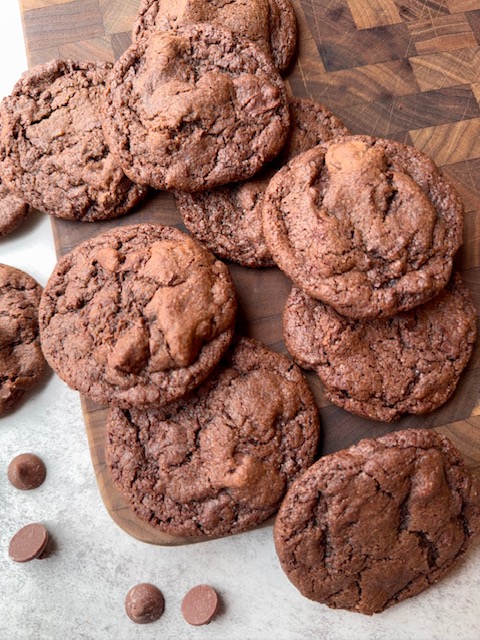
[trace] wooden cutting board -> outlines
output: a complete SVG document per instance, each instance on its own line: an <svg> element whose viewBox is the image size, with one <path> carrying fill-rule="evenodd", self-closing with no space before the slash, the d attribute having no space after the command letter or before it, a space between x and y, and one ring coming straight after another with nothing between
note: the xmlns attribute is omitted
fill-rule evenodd
<svg viewBox="0 0 480 640"><path fill-rule="evenodd" d="M318 100L335 112L352 132L391 138L415 146L430 155L455 184L463 199L466 213L465 242L455 262L472 294L477 310L480 306L480 0L341 0L294 0L299 30L299 46L295 63L286 78L291 94ZM29 66L57 58L116 60L130 43L130 31L140 0L20 0ZM312 374L306 374L319 407L322 424L322 453L331 453L366 438L409 427L430 428L449 436L465 457L468 466L480 476L480 351L478 345L454 395L442 408L422 417L407 416L392 425L359 418L326 402L319 380ZM239 331L260 340L279 352L285 353L281 327L281 312L291 284L277 269L253 270L230 264L239 299ZM188 541L163 535L136 519L111 484L105 468L103 443L106 409L82 397L82 405L94 469L104 503L112 518L127 532L143 541L158 544L179 544ZM87 238L118 225L139 222L156 222L183 228L171 195L157 192L143 207L120 219L106 223L74 223L52 219L52 228L59 257Z"/></svg>

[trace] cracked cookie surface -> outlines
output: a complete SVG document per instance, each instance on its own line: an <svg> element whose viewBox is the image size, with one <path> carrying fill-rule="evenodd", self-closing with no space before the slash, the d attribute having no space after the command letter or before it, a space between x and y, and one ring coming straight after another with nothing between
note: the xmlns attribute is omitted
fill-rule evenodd
<svg viewBox="0 0 480 640"><path fill-rule="evenodd" d="M456 273L445 289L428 303L389 318L353 320L340 315L330 307L310 297L300 289L293 287L286 304L283 319L285 343L294 360L302 367L316 371L323 383L326 397L335 404L357 414L376 420L393 421L405 413L418 414L429 412L442 405L452 394L471 355L476 337L476 312L467 289Z"/></svg>
<svg viewBox="0 0 480 640"><path fill-rule="evenodd" d="M338 141L331 141L299 155L273 177L265 193L263 211L263 229L268 247L278 265L298 287L304 289L309 295L334 307L339 313L354 318L389 316L427 301L445 286L451 274L453 257L461 244L463 231L463 206L451 183L442 177L432 160L416 149L393 141L366 136L351 136Z"/></svg>
<svg viewBox="0 0 480 640"><path fill-rule="evenodd" d="M7 187L18 194L34 207L58 218L91 222L117 217L132 208L146 193L146 189L135 184L126 176L109 150L104 138L99 111L104 98L106 80L112 65L107 63L79 62L56 60L37 66L25 73L15 85L11 94L2 101L0 108L0 173Z"/></svg>
<svg viewBox="0 0 480 640"><path fill-rule="evenodd" d="M417 429L395 432L376 439L365 439L348 449L323 457L308 469L289 489L276 518L274 529L275 546L283 569L288 577L304 596L334 608L345 609L371 615L421 592L444 576L464 553L480 529L480 480L468 472L458 452L447 438L433 431Z"/></svg>
<svg viewBox="0 0 480 640"><path fill-rule="evenodd" d="M292 59L296 46L297 32L295 12L290 0L224 0L212 3L207 0L188 0L178 3L167 0L143 0L139 8L137 17L132 30L132 40L136 41L147 38L155 31L164 31L183 25L207 22L228 28L233 32L256 43L262 51L272 58L276 67L281 71L285 71Z"/></svg>
<svg viewBox="0 0 480 640"><path fill-rule="evenodd" d="M23 271L7 265L0 264L0 415L4 414L18 404L24 394L34 386L42 375L45 369L45 361L40 344L38 318L38 310L42 289L40 285L28 274Z"/></svg>
<svg viewBox="0 0 480 640"><path fill-rule="evenodd" d="M208 24L198 24L164 32L155 33L145 42L134 43L115 64L103 113L104 130L111 149L128 175L137 182L161 189L201 190L250 177L279 152L288 132L289 112L284 83L270 60L254 43L238 37L228 30Z"/></svg>
<svg viewBox="0 0 480 640"><path fill-rule="evenodd" d="M23 199L13 193L8 189L0 178L0 237L4 236L14 231L24 220L28 212L28 206Z"/></svg>
<svg viewBox="0 0 480 640"><path fill-rule="evenodd" d="M287 140L279 156L252 178L243 182L195 193L175 191L175 201L187 229L219 257L250 267L263 267L275 265L264 239L262 225L262 200L269 181L277 169L298 154L311 148L316 145L348 132L339 119L324 106L312 100L291 98L289 102L290 110L290 127Z"/></svg>
<svg viewBox="0 0 480 640"><path fill-rule="evenodd" d="M82 243L59 261L43 292L39 313L42 346L47 360L60 377L71 386L100 403L112 402L124 407L152 404L161 405L179 397L199 384L210 372L226 350L232 338L236 309L235 289L227 267L196 241L177 229L160 225L139 224L116 228Z"/></svg>
<svg viewBox="0 0 480 640"><path fill-rule="evenodd" d="M243 531L261 523L276 510L287 488L296 476L305 470L314 460L319 436L319 417L312 394L298 367L285 357L270 350L259 342L243 338L226 356L212 376L187 398L160 409L122 411L111 407L107 419L106 458L113 481L137 516L163 532L186 537L222 536Z"/></svg>

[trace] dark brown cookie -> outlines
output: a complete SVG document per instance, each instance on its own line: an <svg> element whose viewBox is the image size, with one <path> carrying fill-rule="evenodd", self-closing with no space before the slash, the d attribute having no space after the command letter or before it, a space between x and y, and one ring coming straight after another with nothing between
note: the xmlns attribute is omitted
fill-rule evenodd
<svg viewBox="0 0 480 640"><path fill-rule="evenodd" d="M356 321L339 315L331 307L311 298L303 291L294 287L289 296L284 313L284 334L286 346L298 364L306 368L315 370L323 382L327 398L333 403L350 411L376 420L393 421L405 413L418 414L429 412L443 404L455 390L460 376L470 357L476 337L476 313L468 291L457 275L438 296L423 305L389 318L381 318Z"/></svg>
<svg viewBox="0 0 480 640"><path fill-rule="evenodd" d="M444 287L450 277L453 257L462 242L463 224L463 206L452 185L442 177L433 162L420 151L396 142L367 136L352 136L329 142L297 156L273 177L265 194L263 212L263 228L268 247L279 267L301 288L311 295L334 307L338 312L353 318L387 316L409 309L430 299Z"/></svg>
<svg viewBox="0 0 480 640"><path fill-rule="evenodd" d="M181 396L202 382L222 356L232 339L236 308L235 289L227 268L204 247L176 228L159 225L139 224L115 228L82 243L59 261L43 292L40 308L40 326L42 345L47 361L66 383L100 403L113 402L123 407L163 404Z"/></svg>
<svg viewBox="0 0 480 640"><path fill-rule="evenodd" d="M40 344L38 318L38 309L42 290L40 285L28 274L11 266L0 264L0 415L13 408L20 400L26 391L30 390L37 382L43 374L45 367L45 360L42 353Z"/></svg>
<svg viewBox="0 0 480 640"><path fill-rule="evenodd" d="M103 136L99 111L105 92L105 82L111 68L109 63L80 62L53 60L48 63L39 65L23 75L14 87L12 93L2 101L0 108L0 171L7 187L19 194L31 205L53 216L69 220L92 221L114 218L131 209L146 193L146 189L135 184L125 175L110 152Z"/></svg>
<svg viewBox="0 0 480 640"><path fill-rule="evenodd" d="M18 196L10 191L5 185L0 178L0 237L4 236L14 231L24 220L28 212L28 205Z"/></svg>
<svg viewBox="0 0 480 640"><path fill-rule="evenodd" d="M274 540L281 564L288 577L304 596L332 607L373 614L421 592L444 576L464 553L480 529L480 481L467 471L459 454L447 438L433 431L410 430L395 432L377 439L367 439L348 449L323 457L294 482L280 508L274 527Z"/></svg>
<svg viewBox="0 0 480 640"><path fill-rule="evenodd" d="M290 128L287 141L279 157L267 166L255 177L243 182L225 186L212 190L197 193L175 192L176 203L185 225L189 231L219 257L236 262L244 266L255 267L273 266L275 264L265 243L262 227L262 200L269 181L276 171L296 155L334 137L348 134L347 130L336 116L321 104L307 99L291 98L290 103Z"/></svg>
<svg viewBox="0 0 480 640"><path fill-rule="evenodd" d="M136 41L147 38L155 31L164 31L181 26L197 23L210 23L230 29L231 31L256 43L263 52L272 57L275 65L282 72L289 66L296 48L297 30L294 8L289 0L251 0L247 3L241 0L221 0L217 3L206 0L187 0L181 3L168 0L143 0L140 5L137 18L132 31L132 40Z"/></svg>
<svg viewBox="0 0 480 640"><path fill-rule="evenodd" d="M104 130L111 148L127 174L135 181L161 189L202 190L250 177L280 151L288 131L289 113L284 83L270 60L254 43L238 37L228 30L208 24L197 24L166 32L154 33L149 39L132 45L115 65L111 78L104 116Z"/></svg>
<svg viewBox="0 0 480 640"><path fill-rule="evenodd" d="M42 523L31 523L21 528L12 538L9 544L9 555L14 562L24 563L40 557L46 549L49 538L49 532Z"/></svg>
<svg viewBox="0 0 480 640"><path fill-rule="evenodd" d="M250 339L242 339L223 362L219 370L188 398L161 409L123 411L111 406L107 419L106 461L115 484L139 518L161 531L171 535L188 537L223 536L243 531L257 525L274 513L291 481L312 463L316 452L319 433L319 418L313 397L298 367L285 357Z"/></svg>

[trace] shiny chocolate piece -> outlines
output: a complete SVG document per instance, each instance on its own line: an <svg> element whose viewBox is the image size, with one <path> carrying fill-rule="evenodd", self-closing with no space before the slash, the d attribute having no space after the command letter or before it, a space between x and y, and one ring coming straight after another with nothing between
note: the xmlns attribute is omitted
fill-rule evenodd
<svg viewBox="0 0 480 640"><path fill-rule="evenodd" d="M210 585L202 584L191 588L184 597L181 608L183 617L187 623L195 626L199 626L209 624L215 615L218 607L219 598L215 590Z"/></svg>
<svg viewBox="0 0 480 640"><path fill-rule="evenodd" d="M30 523L19 530L11 539L9 547L9 555L12 560L21 563L29 561L39 557L44 552L47 545L49 535L47 530L42 523Z"/></svg>
<svg viewBox="0 0 480 640"><path fill-rule="evenodd" d="M23 453L12 459L9 465L7 474L9 482L16 488L22 490L30 490L38 487L44 482L46 475L46 468L44 462L37 455L30 453Z"/></svg>
<svg viewBox="0 0 480 640"><path fill-rule="evenodd" d="M139 583L130 589L125 600L125 609L127 614L132 621L139 624L145 624L153 622L160 618L164 610L164 598L160 590L155 586L149 583Z"/></svg>

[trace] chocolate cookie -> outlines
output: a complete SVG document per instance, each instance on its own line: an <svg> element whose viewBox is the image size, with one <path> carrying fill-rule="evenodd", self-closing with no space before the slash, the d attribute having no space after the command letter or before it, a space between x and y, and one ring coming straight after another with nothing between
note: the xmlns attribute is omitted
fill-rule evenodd
<svg viewBox="0 0 480 640"><path fill-rule="evenodd" d="M105 95L105 82L112 66L107 63L80 62L53 60L48 63L39 65L23 75L16 84L11 94L3 100L0 106L0 172L7 187L21 195L29 204L55 217L89 222L117 217L132 208L146 194L146 189L135 184L125 175L110 152L103 136L99 111Z"/></svg>
<svg viewBox="0 0 480 640"><path fill-rule="evenodd" d="M32 453L23 453L14 457L9 464L7 472L8 479L15 488L28 491L39 487L44 482L46 475L46 466L42 459L38 456Z"/></svg>
<svg viewBox="0 0 480 640"><path fill-rule="evenodd" d="M262 228L262 205L263 195L271 178L278 169L296 155L336 136L347 135L348 131L336 116L321 104L307 99L291 98L290 103L290 129L286 143L279 157L267 166L255 177L243 182L225 186L212 190L197 193L175 192L176 203L185 225L189 231L219 257L236 262L244 266L255 267L273 266L275 264L266 246Z"/></svg>
<svg viewBox="0 0 480 640"><path fill-rule="evenodd" d="M24 220L28 212L28 205L18 196L10 191L0 179L0 237L4 236L14 231Z"/></svg>
<svg viewBox="0 0 480 640"><path fill-rule="evenodd" d="M42 289L40 285L28 274L19 269L0 263L0 416L18 404L24 394L34 386L43 374L45 367L45 362L40 345L38 319L38 309Z"/></svg>
<svg viewBox="0 0 480 640"><path fill-rule="evenodd" d="M177 229L160 225L139 224L115 228L82 243L59 261L43 292L39 314L42 345L47 361L67 384L100 403L112 402L124 407L163 404L179 397L202 382L219 360L230 343L233 334L236 306L234 286L226 266L201 245Z"/></svg>
<svg viewBox="0 0 480 640"><path fill-rule="evenodd" d="M222 0L214 3L207 0L187 0L181 3L168 0L143 0L140 5L137 18L132 31L132 40L137 41L148 37L155 31L165 31L181 26L197 23L210 23L230 29L231 31L256 43L261 50L272 58L276 67L281 71L285 71L291 61L296 47L297 31L295 12L290 0L251 0L247 3L241 0Z"/></svg>
<svg viewBox="0 0 480 640"><path fill-rule="evenodd" d="M428 303L392 317L354 321L338 314L331 307L311 298L303 291L294 287L289 295L284 312L284 334L286 346L298 364L306 368L315 370L323 382L326 396L331 402L352 412L376 420L391 421L400 417L403 413L420 414L431 411L444 403L455 390L460 376L470 357L476 337L476 312L467 289L456 275L443 291Z"/></svg>
<svg viewBox="0 0 480 640"><path fill-rule="evenodd" d="M464 553L480 529L480 481L467 471L459 454L448 439L433 431L410 430L391 433L377 439L366 439L351 448L323 457L294 482L281 505L274 527L275 546L282 566L287 576L304 596L329 606L372 615L421 592L444 576Z"/></svg>
<svg viewBox="0 0 480 640"><path fill-rule="evenodd" d="M409 309L430 299L444 287L450 277L453 257L462 242L463 222L463 206L452 185L441 176L432 160L416 149L396 142L367 136L353 136L325 143L296 157L273 177L265 194L263 212L263 228L267 245L279 267L300 287L310 295L332 306L341 314L355 318L387 316Z"/></svg>
<svg viewBox="0 0 480 640"><path fill-rule="evenodd" d="M138 517L167 534L189 537L222 536L246 530L264 521L276 510L287 488L294 478L314 461L319 433L318 412L311 393L297 366L285 357L250 339L242 339L214 374L188 398L161 409L123 411L111 406L107 419L106 461L114 482Z"/></svg>
<svg viewBox="0 0 480 640"><path fill-rule="evenodd" d="M154 33L150 38L132 45L114 66L104 114L104 130L110 146L126 173L135 181L161 189L202 190L250 177L279 152L288 133L289 113L284 83L269 58L253 43L237 36L225 29L209 24L197 24L165 32Z"/></svg>

